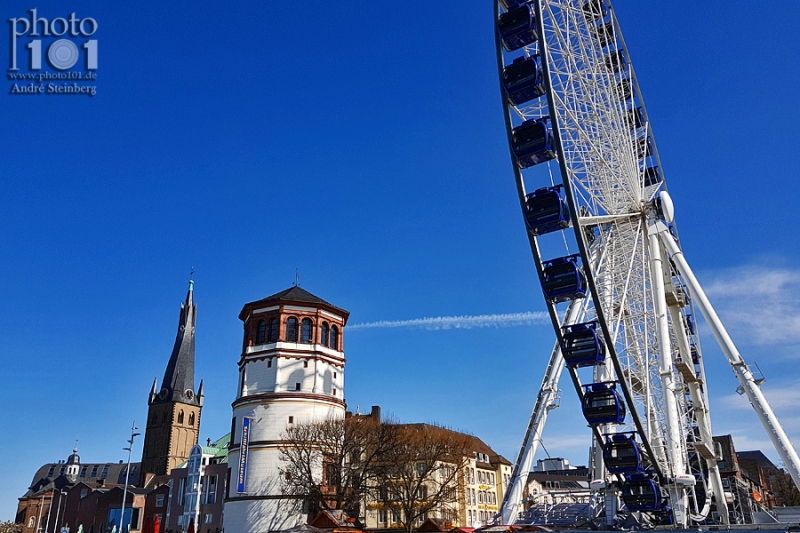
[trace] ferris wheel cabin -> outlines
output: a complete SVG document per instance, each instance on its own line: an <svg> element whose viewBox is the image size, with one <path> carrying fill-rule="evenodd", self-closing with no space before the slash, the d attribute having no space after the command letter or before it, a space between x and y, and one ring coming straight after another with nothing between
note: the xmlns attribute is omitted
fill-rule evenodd
<svg viewBox="0 0 800 533"><path fill-rule="evenodd" d="M657 166L653 166L655 167L650 167L645 170L643 176L643 183L645 187L656 185L663 181L660 170Z"/></svg>
<svg viewBox="0 0 800 533"><path fill-rule="evenodd" d="M556 158L554 137L547 123L548 117L540 119L532 119L524 122L512 131L512 149L516 157L518 166L523 169Z"/></svg>
<svg viewBox="0 0 800 533"><path fill-rule="evenodd" d="M624 402L617 391L615 383L597 383L584 386L585 390L582 403L582 409L584 416L589 424L593 426L606 423L623 424L626 414L626 408Z"/></svg>
<svg viewBox="0 0 800 533"><path fill-rule="evenodd" d="M627 474L643 471L640 448L635 439L633 434L628 435L620 433L616 434L606 435L607 439L603 452L603 459L607 468L610 473L623 473Z"/></svg>
<svg viewBox="0 0 800 533"><path fill-rule="evenodd" d="M651 476L645 473L638 473L626 476L626 480L622 486L622 499L629 511L650 511L659 510L661 501L660 491L658 486Z"/></svg>
<svg viewBox="0 0 800 533"><path fill-rule="evenodd" d="M603 48L615 43L614 32L612 23L607 23L598 27L592 31L592 34L597 41L601 48Z"/></svg>
<svg viewBox="0 0 800 533"><path fill-rule="evenodd" d="M515 7L509 6L509 9L499 17L498 24L498 29L502 39L504 48L508 51L512 51L517 50L536 41L538 38L535 27L535 20L533 8L530 4L523 3Z"/></svg>
<svg viewBox="0 0 800 533"><path fill-rule="evenodd" d="M621 50L616 50L611 52L605 56L604 63L608 69L614 72L619 72L627 69L627 61L624 52Z"/></svg>
<svg viewBox="0 0 800 533"><path fill-rule="evenodd" d="M584 3L582 7L583 12L588 21L592 21L606 17L608 13L605 5L602 0L591 0Z"/></svg>
<svg viewBox="0 0 800 533"><path fill-rule="evenodd" d="M503 69L503 87L508 97L508 100L514 105L519 105L523 103L537 98L545 93L542 70L537 57L526 57L522 56L514 60L512 64Z"/></svg>
<svg viewBox="0 0 800 533"><path fill-rule="evenodd" d="M525 207L525 219L528 226L535 235L541 235L569 227L570 223L570 215L567 203L560 191L562 184L552 187L541 188L526 196Z"/></svg>
<svg viewBox="0 0 800 533"><path fill-rule="evenodd" d="M543 291L546 298L553 303L563 302L586 297L587 283L584 273L578 263L579 255L575 254L565 257L559 258L544 262L541 282Z"/></svg>
<svg viewBox="0 0 800 533"><path fill-rule="evenodd" d="M561 349L566 365L571 368L576 368L599 365L605 363L605 345L601 337L597 334L595 321L585 323L575 324L562 327L562 338Z"/></svg>

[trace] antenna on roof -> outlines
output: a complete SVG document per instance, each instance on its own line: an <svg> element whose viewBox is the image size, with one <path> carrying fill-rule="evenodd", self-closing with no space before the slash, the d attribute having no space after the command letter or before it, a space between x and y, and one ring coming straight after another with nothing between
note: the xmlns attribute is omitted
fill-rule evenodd
<svg viewBox="0 0 800 533"><path fill-rule="evenodd" d="M299 286L299 268L296 268L296 274L295 285L296 287Z"/></svg>

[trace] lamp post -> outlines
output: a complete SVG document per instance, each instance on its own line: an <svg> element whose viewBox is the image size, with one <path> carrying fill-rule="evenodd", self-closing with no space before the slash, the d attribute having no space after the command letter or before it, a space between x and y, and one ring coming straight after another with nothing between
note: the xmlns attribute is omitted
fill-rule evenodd
<svg viewBox="0 0 800 533"><path fill-rule="evenodd" d="M128 452L128 457L123 495L121 507L120 526L120 533L124 533L124 513L127 494L127 488L129 480L130 466L132 450L135 436L139 436L141 434L134 432L138 429L135 425L135 421L134 420L131 430L131 438L128 440L129 446L122 449Z"/></svg>

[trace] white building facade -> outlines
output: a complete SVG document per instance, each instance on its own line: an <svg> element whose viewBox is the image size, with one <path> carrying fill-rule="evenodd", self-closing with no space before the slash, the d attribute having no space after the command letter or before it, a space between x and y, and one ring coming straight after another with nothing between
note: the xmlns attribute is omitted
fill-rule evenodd
<svg viewBox="0 0 800 533"><path fill-rule="evenodd" d="M309 512L301 499L284 495L280 453L281 440L290 424L345 417L343 332L349 313L324 301L299 287L295 286L267 298L246 304L238 317L245 323L243 349L239 364L239 385L233 407L231 442L228 459L230 480L224 509L226 533L264 533L288 528L306 522Z"/></svg>

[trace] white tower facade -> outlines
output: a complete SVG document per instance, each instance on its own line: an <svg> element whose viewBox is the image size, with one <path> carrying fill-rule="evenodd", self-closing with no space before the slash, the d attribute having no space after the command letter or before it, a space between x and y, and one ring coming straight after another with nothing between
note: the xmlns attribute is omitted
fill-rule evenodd
<svg viewBox="0 0 800 533"><path fill-rule="evenodd" d="M283 494L283 479L281 474L280 445L287 428L292 424L345 416L343 332L349 313L324 301L296 286L276 294L245 305L239 317L244 323L243 351L239 363L239 379L236 399L233 403L232 433L228 459L230 476L224 510L226 533L244 533L278 531L306 522L310 510L305 508L303 499Z"/></svg>

